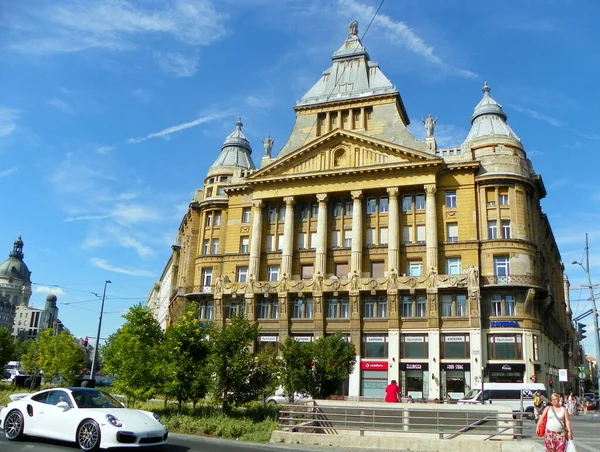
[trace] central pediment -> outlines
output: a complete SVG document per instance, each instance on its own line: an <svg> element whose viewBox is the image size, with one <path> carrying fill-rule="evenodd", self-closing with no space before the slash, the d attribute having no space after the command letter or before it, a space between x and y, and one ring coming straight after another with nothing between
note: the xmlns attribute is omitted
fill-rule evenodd
<svg viewBox="0 0 600 452"><path fill-rule="evenodd" d="M411 166L421 164L436 163L441 160L433 155L369 137L352 131L336 129L289 154L268 164L248 177L248 181L264 179L270 179L274 177L291 177L319 173L324 175L328 173L352 172L353 169L363 169L367 168Z"/></svg>

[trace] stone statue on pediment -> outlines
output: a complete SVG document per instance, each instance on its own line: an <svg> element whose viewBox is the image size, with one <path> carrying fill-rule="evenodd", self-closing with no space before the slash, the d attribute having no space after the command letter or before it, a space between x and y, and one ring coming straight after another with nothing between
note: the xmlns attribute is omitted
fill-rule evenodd
<svg viewBox="0 0 600 452"><path fill-rule="evenodd" d="M349 35L350 37L354 37L358 35L358 22L356 21L352 21L349 25Z"/></svg>
<svg viewBox="0 0 600 452"><path fill-rule="evenodd" d="M430 113L427 118L421 120L424 124L426 132L426 137L433 137L434 135L435 128L437 121L437 116L434 120Z"/></svg>
<svg viewBox="0 0 600 452"><path fill-rule="evenodd" d="M268 135L265 140L262 141L264 147L265 153L266 156L270 158L271 156L271 151L274 144L275 140L270 137L270 135Z"/></svg>

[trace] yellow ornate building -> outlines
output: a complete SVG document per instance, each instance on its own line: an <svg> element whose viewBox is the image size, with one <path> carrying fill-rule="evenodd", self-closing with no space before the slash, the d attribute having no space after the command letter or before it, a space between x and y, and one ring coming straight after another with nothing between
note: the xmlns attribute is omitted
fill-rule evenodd
<svg viewBox="0 0 600 452"><path fill-rule="evenodd" d="M189 305L197 306L199 318L222 324L235 314L242 314L261 325L261 336L256 348L275 347L289 336L303 342L339 331L355 344L358 355L357 367L343 390L347 395L380 397L391 378L400 382L403 393L425 398L458 397L483 379L487 381L539 381L559 387L558 368L572 368L572 352L577 352L561 258L547 218L539 206L546 192L501 106L491 98L487 83L471 119L471 130L460 148L438 149L435 137L436 118L425 119L426 141L418 141L408 130L409 119L401 95L371 59L356 34L356 27L351 27L349 36L332 56L332 65L295 106L296 120L291 135L276 156L271 156L273 139L266 137L261 165L257 170L251 158L252 149L242 130L241 120L227 138L182 221L165 276L153 289L152 304L167 303L167 324L175 323Z"/></svg>

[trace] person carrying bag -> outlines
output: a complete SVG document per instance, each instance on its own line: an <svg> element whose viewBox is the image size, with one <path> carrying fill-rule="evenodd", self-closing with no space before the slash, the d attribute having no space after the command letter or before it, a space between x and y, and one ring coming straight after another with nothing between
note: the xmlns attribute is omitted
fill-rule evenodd
<svg viewBox="0 0 600 452"><path fill-rule="evenodd" d="M574 448L573 437L568 410L560 405L560 395L554 392L551 397L551 405L545 409L540 420L540 424L545 423L545 425L538 425L537 436L544 436L544 443L546 452L573 452ZM540 435L543 426L546 433Z"/></svg>

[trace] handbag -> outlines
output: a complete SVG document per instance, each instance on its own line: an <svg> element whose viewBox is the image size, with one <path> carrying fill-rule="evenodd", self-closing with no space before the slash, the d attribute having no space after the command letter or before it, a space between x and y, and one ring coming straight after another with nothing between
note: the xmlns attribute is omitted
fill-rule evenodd
<svg viewBox="0 0 600 452"><path fill-rule="evenodd" d="M544 437L547 423L547 416L548 418L547 411L542 415L542 416L538 422L536 430L536 435L539 437Z"/></svg>
<svg viewBox="0 0 600 452"><path fill-rule="evenodd" d="M565 452L576 452L576 448L573 440L568 440L567 443L566 447Z"/></svg>

